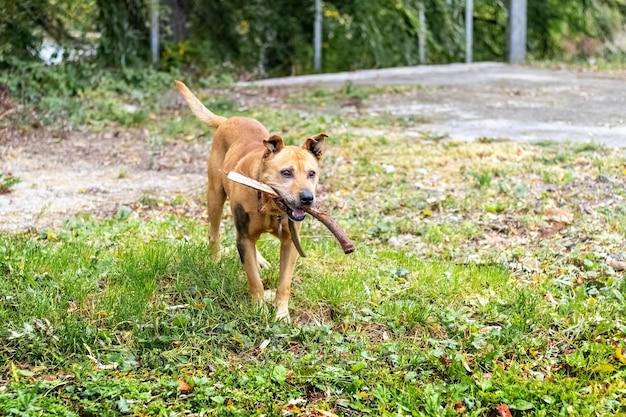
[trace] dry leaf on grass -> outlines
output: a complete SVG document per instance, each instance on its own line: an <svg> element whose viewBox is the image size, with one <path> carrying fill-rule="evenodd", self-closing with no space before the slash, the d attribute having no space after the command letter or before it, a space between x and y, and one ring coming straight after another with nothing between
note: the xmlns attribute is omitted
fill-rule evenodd
<svg viewBox="0 0 626 417"><path fill-rule="evenodd" d="M574 215L565 210L554 207L546 207L545 212L545 216L547 220L553 221L559 223L567 224L571 224L574 218Z"/></svg>
<svg viewBox="0 0 626 417"><path fill-rule="evenodd" d="M466 408L463 402L457 401L454 405L453 407L456 412L459 413L464 413L466 410Z"/></svg>
<svg viewBox="0 0 626 417"><path fill-rule="evenodd" d="M504 404L502 404L496 407L496 416L503 417L512 417L512 415L508 406L509 405Z"/></svg>
<svg viewBox="0 0 626 417"><path fill-rule="evenodd" d="M188 393L194 390L193 389L185 380L179 379L177 380L178 386L178 391L180 391L182 393Z"/></svg>
<svg viewBox="0 0 626 417"><path fill-rule="evenodd" d="M555 235L561 231L565 227L565 223L559 222L554 222L552 225L546 228L542 228L540 231L542 237L547 238L551 237Z"/></svg>

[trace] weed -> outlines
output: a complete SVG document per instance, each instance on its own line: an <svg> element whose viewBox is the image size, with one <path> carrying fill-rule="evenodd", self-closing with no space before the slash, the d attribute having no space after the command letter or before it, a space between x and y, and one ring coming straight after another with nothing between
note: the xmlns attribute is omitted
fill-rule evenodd
<svg viewBox="0 0 626 417"><path fill-rule="evenodd" d="M140 204L145 206L149 208L154 208L161 204L161 200L153 193L151 192L147 192L142 195L138 201Z"/></svg>
<svg viewBox="0 0 626 417"><path fill-rule="evenodd" d="M8 173L4 174L0 173L0 194L6 194L11 192L13 187L17 184L21 182L21 180L19 177L15 177L12 173Z"/></svg>

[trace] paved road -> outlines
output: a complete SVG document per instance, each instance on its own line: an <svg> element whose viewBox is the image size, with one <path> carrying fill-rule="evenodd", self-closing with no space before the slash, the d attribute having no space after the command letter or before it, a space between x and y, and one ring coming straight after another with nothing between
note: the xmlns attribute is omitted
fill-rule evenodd
<svg viewBox="0 0 626 417"><path fill-rule="evenodd" d="M355 84L383 85L388 84L421 85L425 88L411 98L400 97L385 103L367 103L369 112L390 112L394 114L426 116L429 122L417 126L416 130L429 130L469 140L481 137L506 138L522 141L546 140L593 141L612 146L626 146L626 72L612 73L575 72L564 70L550 70L496 63L476 63L396 68L280 78L240 84L271 87L332 86L340 87L348 82Z"/></svg>

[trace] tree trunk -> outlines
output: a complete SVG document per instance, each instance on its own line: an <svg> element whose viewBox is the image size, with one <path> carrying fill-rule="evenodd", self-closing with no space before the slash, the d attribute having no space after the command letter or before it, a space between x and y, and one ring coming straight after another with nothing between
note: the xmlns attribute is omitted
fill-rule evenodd
<svg viewBox="0 0 626 417"><path fill-rule="evenodd" d="M165 4L169 7L169 13L168 24L171 31L171 35L170 39L177 42L184 40L186 38L189 28L189 16L192 6L192 2L189 0L164 0Z"/></svg>

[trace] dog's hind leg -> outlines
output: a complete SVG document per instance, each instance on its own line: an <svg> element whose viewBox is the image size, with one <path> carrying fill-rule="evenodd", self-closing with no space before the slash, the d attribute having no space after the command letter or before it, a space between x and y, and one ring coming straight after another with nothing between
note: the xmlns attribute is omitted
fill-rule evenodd
<svg viewBox="0 0 626 417"><path fill-rule="evenodd" d="M223 210L226 198L226 192L220 187L214 190L211 189L211 185L210 183L207 198L208 215L210 224L209 233L209 247L215 261L219 261L221 257L220 236L220 227Z"/></svg>
<svg viewBox="0 0 626 417"><path fill-rule="evenodd" d="M208 162L208 179L207 202L207 209L210 225L209 234L209 247L212 255L215 261L219 261L221 257L220 236L220 226L223 213L223 209L227 196L222 181L222 170L224 150L220 148L220 143L215 138L214 140Z"/></svg>

